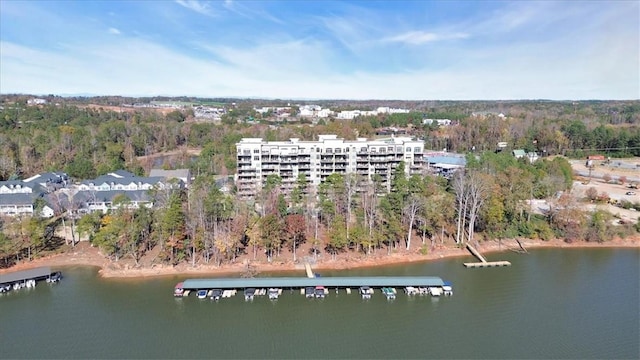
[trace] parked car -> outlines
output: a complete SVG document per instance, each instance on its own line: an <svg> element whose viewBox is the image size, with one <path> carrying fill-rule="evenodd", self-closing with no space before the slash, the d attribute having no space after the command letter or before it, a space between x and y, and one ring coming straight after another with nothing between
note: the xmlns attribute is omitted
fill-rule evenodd
<svg viewBox="0 0 640 360"><path fill-rule="evenodd" d="M635 195L636 193L632 191L628 191L627 193L626 191L626 195Z"/></svg>

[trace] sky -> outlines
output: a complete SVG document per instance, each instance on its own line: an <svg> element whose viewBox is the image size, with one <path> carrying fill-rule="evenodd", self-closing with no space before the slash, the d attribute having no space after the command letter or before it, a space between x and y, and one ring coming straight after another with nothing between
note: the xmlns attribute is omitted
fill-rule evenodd
<svg viewBox="0 0 640 360"><path fill-rule="evenodd" d="M276 99L485 100L547 99L555 100L640 99L640 1L507 1L266 1L200 1L196 0L134 1L30 1L0 0L0 93L79 95L240 97Z"/></svg>

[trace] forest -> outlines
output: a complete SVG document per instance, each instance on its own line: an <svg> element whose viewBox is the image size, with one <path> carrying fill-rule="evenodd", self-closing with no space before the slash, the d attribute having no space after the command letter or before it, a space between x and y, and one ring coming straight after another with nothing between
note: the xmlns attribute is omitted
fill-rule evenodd
<svg viewBox="0 0 640 360"><path fill-rule="evenodd" d="M270 260L282 258L285 249L293 258L323 254L334 257L347 252L365 255L406 251L427 252L438 243L464 243L493 239L522 237L543 239L562 238L566 241L603 241L636 233L634 225L612 225L612 215L601 211L586 213L569 193L573 179L567 157L583 158L591 154L621 157L640 156L640 101L581 102L524 101L520 102L417 102L403 104L413 110L409 113L357 118L351 121L323 119L315 123L295 117L281 123L254 112L255 101L217 99L228 106L221 124L197 121L189 108L163 113L149 109L120 111L84 106L88 103L111 104L104 99L51 98L48 105L27 106L25 96L2 96L0 115L0 181L23 178L45 171L64 171L77 182L121 169L145 176L151 165L140 160L144 156L176 151L183 155L176 161L162 163L162 168L189 167L196 178L189 189L156 191L154 208L129 209L124 207L107 214L94 213L65 219L64 208L53 220L36 218L4 218L0 224L0 262L6 266L19 259L36 257L48 250L74 245L54 236L58 228L74 226L75 236L88 238L114 261L127 257L138 263L144 255L156 250L158 261L169 264L234 262L240 255ZM380 127L406 128L411 135L423 139L429 148L467 154L467 169L448 179L432 175L405 177L402 167L396 169L390 194L378 196L375 178L367 191L356 192L354 176L334 174L317 189L307 189L303 178L289 197L280 192L278 176L269 178L255 202L246 202L215 187L215 177L235 173L235 143L243 137L261 137L268 140L285 140L291 137L312 141L320 134L336 134L342 138L374 137ZM509 151L495 152L498 141L545 156L534 164L513 158ZM423 126L422 118L447 118L457 121L453 127ZM547 199L552 206L545 214L533 210L527 199ZM366 104L333 102L331 106L361 106ZM311 252L298 255L297 249L305 243ZM199 157L190 156L185 149L199 149Z"/></svg>

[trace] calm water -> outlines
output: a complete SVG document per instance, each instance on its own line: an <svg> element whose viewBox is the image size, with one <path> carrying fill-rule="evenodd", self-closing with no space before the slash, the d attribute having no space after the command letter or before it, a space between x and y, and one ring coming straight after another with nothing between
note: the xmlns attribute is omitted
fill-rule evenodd
<svg viewBox="0 0 640 360"><path fill-rule="evenodd" d="M402 294L390 303L378 292L370 301L364 301L356 294L332 293L324 300L306 299L297 292L285 292L276 303L262 296L248 304L241 295L216 303L191 297L178 300L172 297L173 285L185 277L175 277L147 280L101 280L93 268L63 268L65 278L57 285L42 283L34 290L0 296L0 353L3 358L394 358L639 358L640 250L586 249L582 250L537 250L528 255L490 254L489 258L513 261L511 268L463 269L462 259L375 269L322 273L322 275L435 275L454 282L454 297L435 299L424 297L409 298Z"/></svg>

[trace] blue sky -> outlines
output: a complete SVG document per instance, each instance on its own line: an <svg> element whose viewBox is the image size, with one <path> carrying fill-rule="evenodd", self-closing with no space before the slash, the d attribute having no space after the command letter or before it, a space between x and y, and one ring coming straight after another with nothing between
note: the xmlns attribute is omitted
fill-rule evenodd
<svg viewBox="0 0 640 360"><path fill-rule="evenodd" d="M439 1L200 1L193 0L161 1L26 1L0 0L0 93L123 95L131 96L182 95L209 97L252 97L302 99L431 99L435 100L504 99L640 99L640 1L541 2Z"/></svg>

